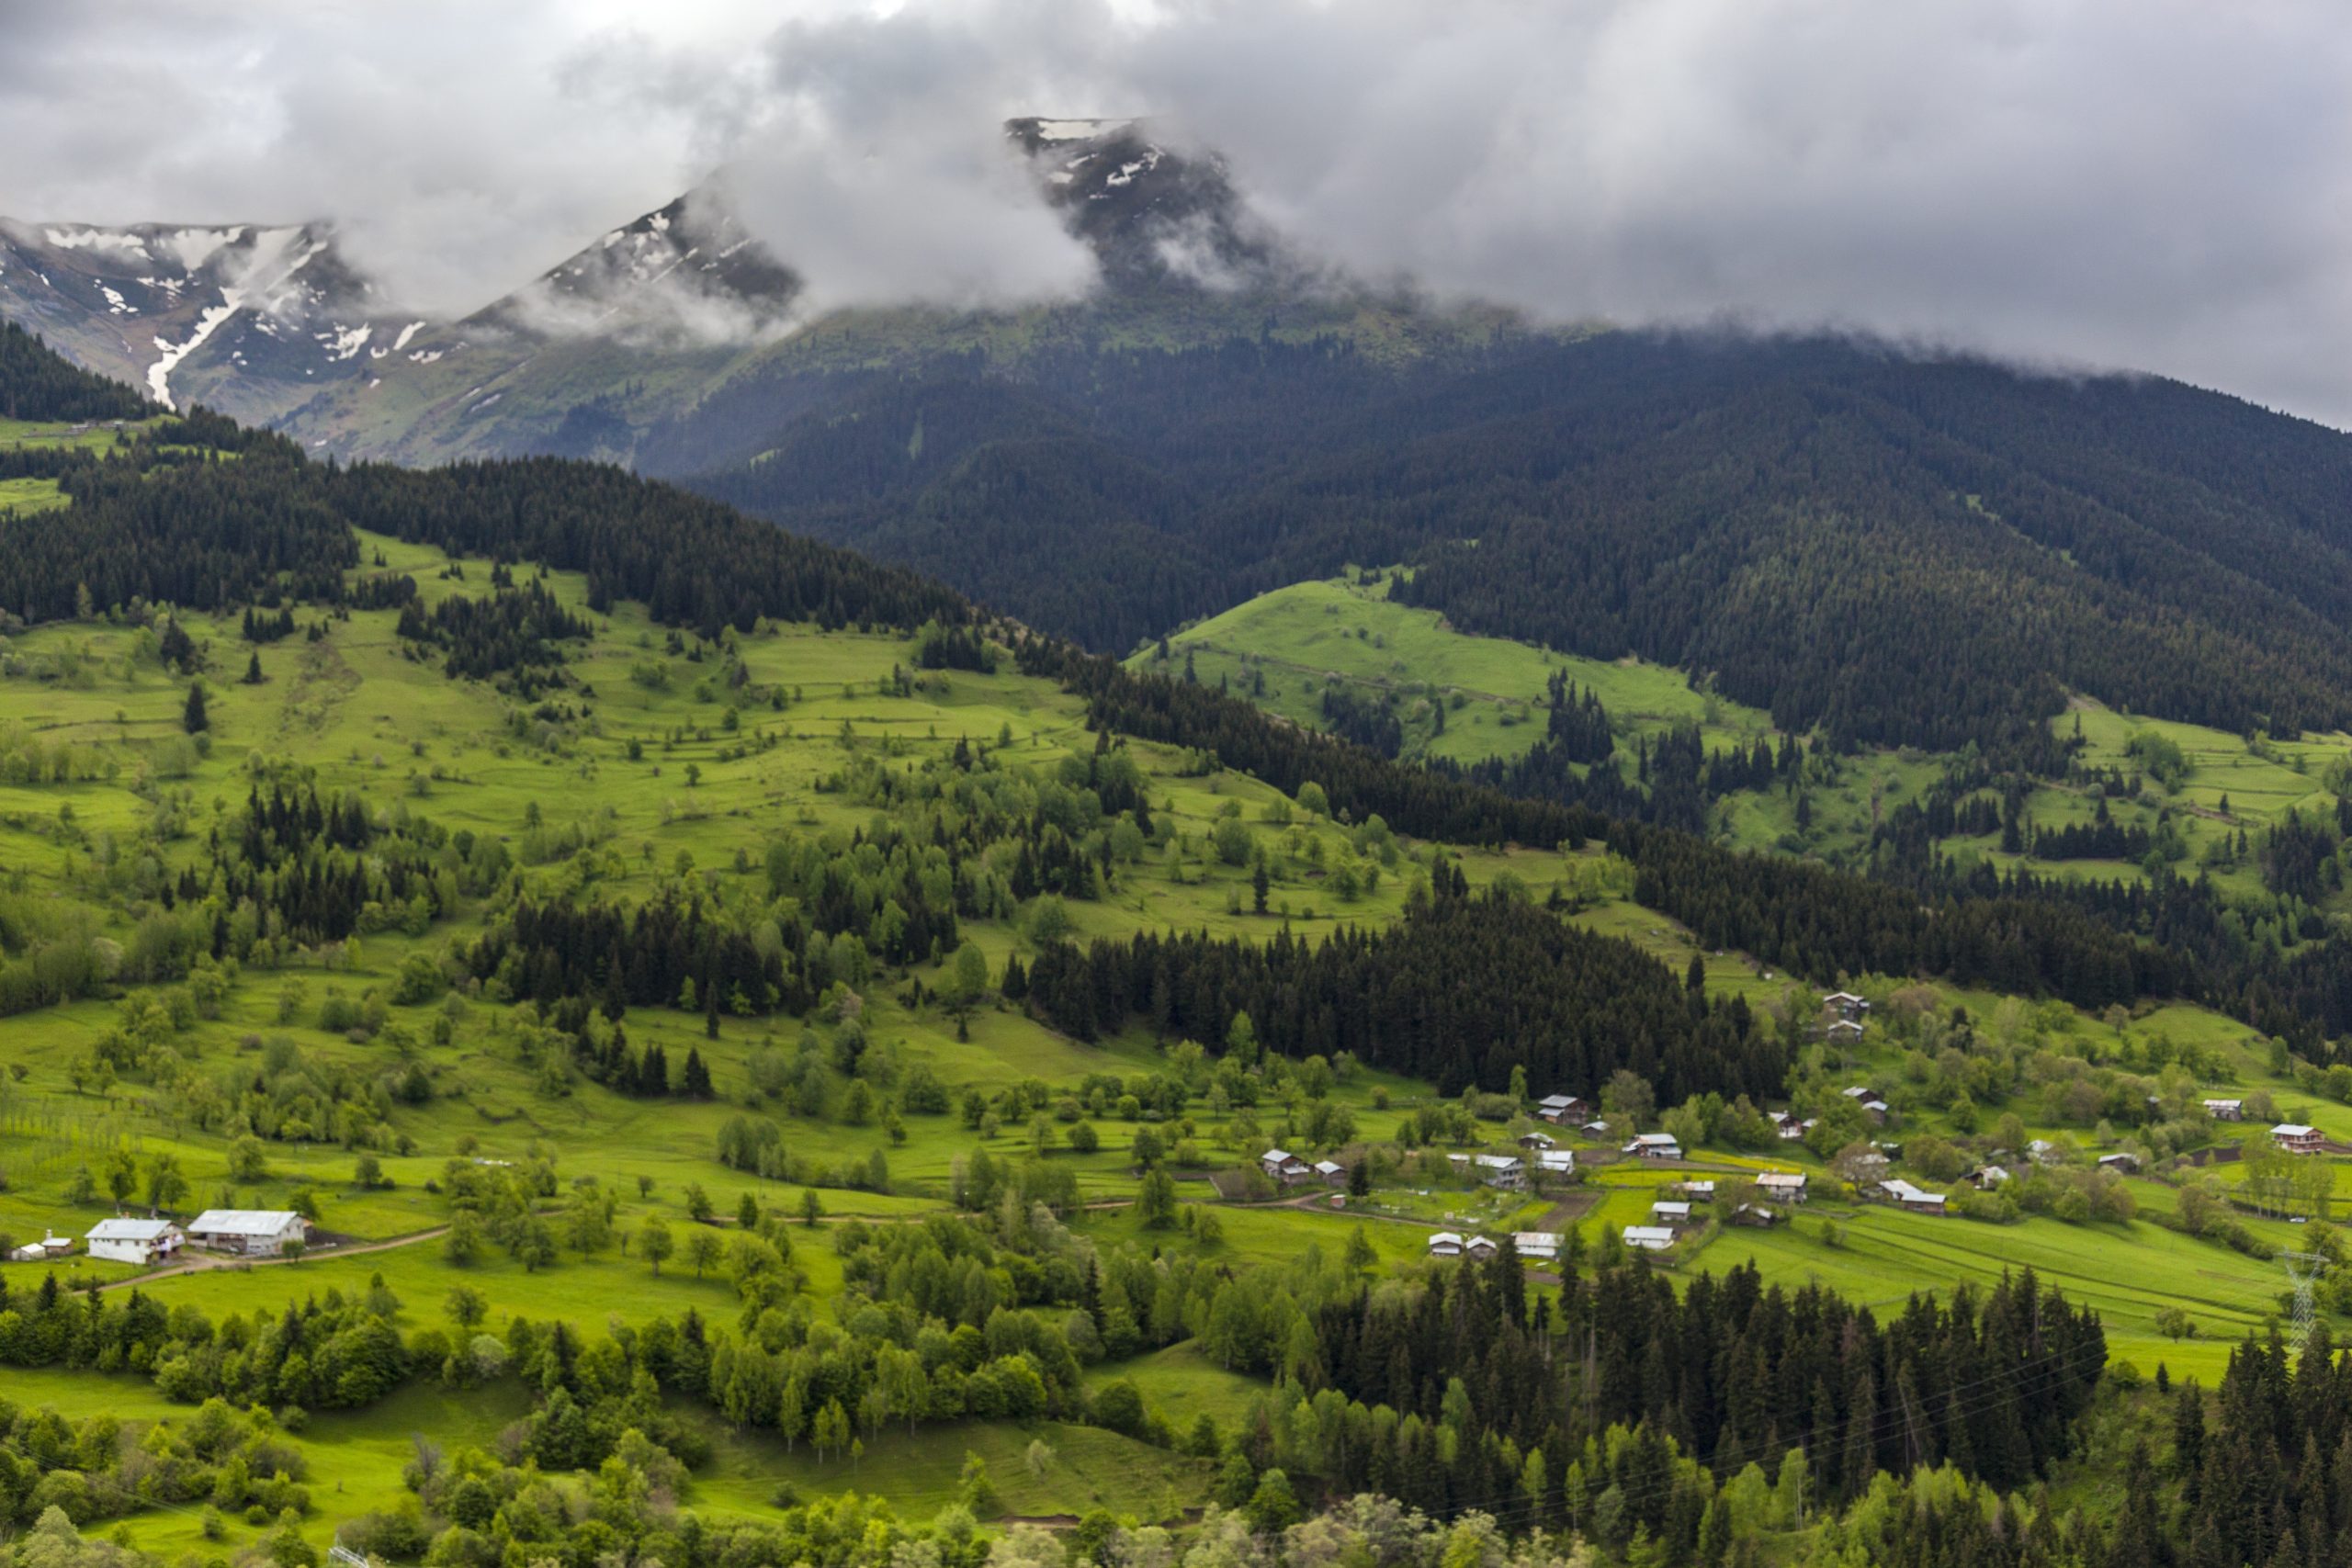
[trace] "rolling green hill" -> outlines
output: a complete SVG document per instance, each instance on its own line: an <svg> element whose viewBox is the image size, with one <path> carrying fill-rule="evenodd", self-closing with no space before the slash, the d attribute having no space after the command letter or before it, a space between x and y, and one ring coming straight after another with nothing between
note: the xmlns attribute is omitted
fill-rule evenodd
<svg viewBox="0 0 2352 1568"><path fill-rule="evenodd" d="M2160 843L2159 861L2267 914L2267 843L2282 823L2335 824L2340 771L2352 763L2352 737L2338 733L2250 737L2118 712L2078 695L2049 724L2052 739L2077 746L2065 775L2004 782L1951 754L1878 748L1815 757L1809 787L1732 788L1709 800L1705 824L1723 842L1859 866L1869 864L1875 843L1951 780L1974 781L1949 794L1959 805L1973 799L1997 818L2010 789L2026 835L2107 824ZM1521 758L1544 738L1549 684L1555 675L1600 699L1614 734L1613 769L1634 777L1638 751L1680 726L1694 726L1710 753L1781 740L1769 716L1694 687L1683 672L1627 660L1608 663L1456 630L1435 611L1396 602L1388 572L1354 572L1272 591L1137 651L1129 667L1179 673L1230 690L1301 726L1345 731L1345 710L1327 704L1327 691L1397 719L1402 757L1467 764ZM1967 863L2062 878L2145 885L2148 853L2036 854L2030 836L2010 843L1996 821L1976 831L1950 830L1928 840L1935 852ZM2330 913L2344 909L2340 869L2298 874L2298 896ZM1806 795L1808 821L1797 823L1796 795ZM2328 864L2341 830L2326 827Z"/></svg>
<svg viewBox="0 0 2352 1568"><path fill-rule="evenodd" d="M1608 662L1455 632L1438 613L1401 604L1389 598L1385 573L1370 582L1351 575L1280 588L1169 636L1171 659L1189 659L1200 681L1227 685L1301 725L1322 726L1322 690L1335 683L1400 711L1407 737L1401 754L1412 759L1442 757L1464 763L1521 753L1543 734L1534 709L1555 672L1598 696L1628 736L1657 735L1681 722L1699 724L1711 743L1750 742L1771 730L1770 716L1694 689L1683 673L1630 659ZM1159 661L1156 645L1130 660L1136 667Z"/></svg>

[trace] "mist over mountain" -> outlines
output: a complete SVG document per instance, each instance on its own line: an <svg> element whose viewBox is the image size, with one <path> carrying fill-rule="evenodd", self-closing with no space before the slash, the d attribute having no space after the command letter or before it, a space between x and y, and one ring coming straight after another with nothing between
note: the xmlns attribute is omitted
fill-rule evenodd
<svg viewBox="0 0 2352 1568"><path fill-rule="evenodd" d="M167 405L198 400L243 420L281 425L323 451L419 460L563 447L627 460L635 441L621 429L680 412L729 368L823 326L862 334L877 314L813 301L793 257L760 238L742 214L742 177L724 171L669 203L609 230L536 277L453 320L403 312L344 254L333 225L187 227L152 223L116 228L0 219L0 315L42 335L76 364L133 383ZM1023 118L1003 126L1001 158L1029 182L1035 204L1086 251L1095 283L1057 308L1083 314L1108 297L1207 303L1217 331L1227 319L1210 297L1303 275L1277 267L1272 242L1246 222L1219 160L1172 152L1136 121ZM985 321L993 311L952 312Z"/></svg>
<svg viewBox="0 0 2352 1568"><path fill-rule="evenodd" d="M789 527L927 571L1045 630L1114 652L1271 588L1351 565L1410 568L1396 591L1470 627L1611 659L1631 653L1718 678L1727 693L1840 742L2027 748L2069 692L2233 729L2352 725L2350 439L2157 378L2051 375L1860 335L1646 332L1563 325L1365 279L1269 223L1229 161L1141 120L1023 116L998 126L989 167L1017 173L1030 206L1088 258L1086 288L963 302L845 302L830 239L810 234L814 264L776 240L776 169L733 165L454 321L403 316L340 254L331 227L194 229L9 223L0 262L0 309L78 362L179 404L198 400L284 432L310 451L419 463L533 455L609 459L684 483Z"/></svg>

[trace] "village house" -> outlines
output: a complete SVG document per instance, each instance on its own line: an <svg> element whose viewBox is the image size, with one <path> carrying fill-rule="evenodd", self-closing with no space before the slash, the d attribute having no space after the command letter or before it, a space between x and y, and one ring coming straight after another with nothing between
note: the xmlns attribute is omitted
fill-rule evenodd
<svg viewBox="0 0 2352 1568"><path fill-rule="evenodd" d="M1261 1158L1261 1168L1268 1177L1284 1185L1294 1185L1305 1180L1311 1173L1311 1168L1303 1158L1275 1147L1266 1152Z"/></svg>
<svg viewBox="0 0 2352 1568"><path fill-rule="evenodd" d="M1548 1262L1556 1260L1562 1248L1563 1237L1559 1233L1532 1232L1529 1233L1515 1233L1512 1238L1515 1249L1522 1258Z"/></svg>
<svg viewBox="0 0 2352 1568"><path fill-rule="evenodd" d="M1681 1198L1699 1201L1711 1201L1715 1194L1716 1183L1712 1179L1688 1179L1669 1184L1666 1190Z"/></svg>
<svg viewBox="0 0 2352 1568"><path fill-rule="evenodd" d="M1519 1137L1517 1142L1522 1148L1538 1152L1556 1147L1556 1140L1548 1134L1538 1131L1529 1131Z"/></svg>
<svg viewBox="0 0 2352 1568"><path fill-rule="evenodd" d="M1784 1221L1789 1217L1782 1212L1765 1204L1750 1203L1737 1204L1730 1217L1733 1224L1747 1226L1766 1228Z"/></svg>
<svg viewBox="0 0 2352 1568"><path fill-rule="evenodd" d="M2234 1122L2242 1122L2244 1118L2244 1101L2238 1099L2207 1099L2202 1101L2203 1108L2211 1118L2217 1121Z"/></svg>
<svg viewBox="0 0 2352 1568"><path fill-rule="evenodd" d="M2142 1168L2139 1156L2127 1151L2100 1156L2097 1163L2100 1168L2109 1169L2124 1174L2135 1173Z"/></svg>
<svg viewBox="0 0 2352 1568"><path fill-rule="evenodd" d="M117 1217L102 1221L86 1234L87 1250L90 1258L148 1266L171 1259L183 1243L186 1236L173 1222L157 1219Z"/></svg>
<svg viewBox="0 0 2352 1568"><path fill-rule="evenodd" d="M20 1245L9 1256L13 1260L22 1262L42 1262L71 1256L74 1244L71 1238L45 1233L42 1240Z"/></svg>
<svg viewBox="0 0 2352 1568"><path fill-rule="evenodd" d="M1458 1233L1445 1232L1437 1232L1429 1238L1428 1248L1430 1256L1442 1258L1460 1257L1463 1249L1463 1238Z"/></svg>
<svg viewBox="0 0 2352 1568"><path fill-rule="evenodd" d="M1349 1172L1346 1167L1331 1160L1317 1161L1313 1168L1313 1173L1328 1186L1337 1188L1345 1186L1349 1179Z"/></svg>
<svg viewBox="0 0 2352 1568"><path fill-rule="evenodd" d="M1871 1004L1861 997L1849 992L1841 991L1829 994L1822 999L1825 1010L1836 1013L1840 1021L1859 1022L1869 1010Z"/></svg>
<svg viewBox="0 0 2352 1568"><path fill-rule="evenodd" d="M1946 1197L1942 1194L1929 1193L1897 1177L1881 1183L1880 1191L1891 1201L1910 1212L1940 1214L1945 1213Z"/></svg>
<svg viewBox="0 0 2352 1568"><path fill-rule="evenodd" d="M1680 1159L1682 1151L1675 1135L1664 1133L1638 1134L1623 1146L1623 1153L1644 1158L1665 1160Z"/></svg>
<svg viewBox="0 0 2352 1568"><path fill-rule="evenodd" d="M2299 1154L2316 1154L2324 1152L2325 1142L2324 1134L2313 1126L2293 1123L2280 1123L2273 1127L2272 1134L2276 1146L2286 1152Z"/></svg>
<svg viewBox="0 0 2352 1568"><path fill-rule="evenodd" d="M308 1224L300 1214L290 1211L208 1210L185 1227L188 1242L197 1247L246 1257L273 1257L280 1255L288 1242L307 1242Z"/></svg>
<svg viewBox="0 0 2352 1568"><path fill-rule="evenodd" d="M1479 1153L1472 1158L1478 1179L1486 1185L1507 1190L1522 1190L1526 1184L1526 1166L1518 1156Z"/></svg>
<svg viewBox="0 0 2352 1568"><path fill-rule="evenodd" d="M2011 1174L2005 1168L1996 1164L1988 1164L1980 1167L1965 1178L1979 1190L1990 1191L2011 1179Z"/></svg>
<svg viewBox="0 0 2352 1568"><path fill-rule="evenodd" d="M1843 1097L1855 1103L1876 1123L1883 1123L1892 1112L1883 1096L1869 1086L1854 1086L1843 1091Z"/></svg>
<svg viewBox="0 0 2352 1568"><path fill-rule="evenodd" d="M1756 1185L1760 1194L1769 1201L1788 1203L1801 1203L1806 1201L1807 1177L1804 1173L1768 1172L1757 1177Z"/></svg>
<svg viewBox="0 0 2352 1568"><path fill-rule="evenodd" d="M1837 1167L1839 1175L1855 1186L1858 1190L1866 1192L1884 1179L1891 1168L1892 1161L1886 1154L1873 1150L1850 1156L1840 1155Z"/></svg>
<svg viewBox="0 0 2352 1568"><path fill-rule="evenodd" d="M1662 1251L1671 1247L1676 1238L1676 1233L1669 1228L1650 1226L1628 1225L1623 1228L1623 1238L1625 1246L1634 1249Z"/></svg>
<svg viewBox="0 0 2352 1568"><path fill-rule="evenodd" d="M1772 1112L1770 1116L1770 1122L1778 1137L1783 1141L1799 1141L1816 1122L1816 1119L1799 1120L1792 1112Z"/></svg>
<svg viewBox="0 0 2352 1568"><path fill-rule="evenodd" d="M1463 1244L1463 1252L1467 1258L1482 1260L1493 1258L1499 1250L1499 1244L1481 1235L1472 1235Z"/></svg>
<svg viewBox="0 0 2352 1568"><path fill-rule="evenodd" d="M1691 1204L1686 1201L1654 1201L1651 1211L1651 1218L1654 1223L1669 1225L1686 1225L1690 1223Z"/></svg>
<svg viewBox="0 0 2352 1568"><path fill-rule="evenodd" d="M1573 1124L1588 1117L1591 1107L1579 1097L1555 1093L1537 1102L1536 1114L1541 1120L1557 1125Z"/></svg>
<svg viewBox="0 0 2352 1568"><path fill-rule="evenodd" d="M1594 1120L1584 1123L1577 1129L1583 1135L1597 1140L1608 1138L1611 1125L1604 1120Z"/></svg>
<svg viewBox="0 0 2352 1568"><path fill-rule="evenodd" d="M1859 1021L1840 1019L1828 1024L1825 1032L1826 1038L1832 1042L1847 1044L1858 1043L1865 1033L1864 1025Z"/></svg>
<svg viewBox="0 0 2352 1568"><path fill-rule="evenodd" d="M2033 1139L2027 1145L2027 1155L2032 1163L2042 1166L2053 1165L2063 1159L2064 1152L2056 1143L2041 1139Z"/></svg>
<svg viewBox="0 0 2352 1568"><path fill-rule="evenodd" d="M1562 1181L1574 1178L1576 1171L1575 1156L1572 1150L1552 1150L1539 1154L1536 1158L1535 1173L1542 1178L1555 1181Z"/></svg>

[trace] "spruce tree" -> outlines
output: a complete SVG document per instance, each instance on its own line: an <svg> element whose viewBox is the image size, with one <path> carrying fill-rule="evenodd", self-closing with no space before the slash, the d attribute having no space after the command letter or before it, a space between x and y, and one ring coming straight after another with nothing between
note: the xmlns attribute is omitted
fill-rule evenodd
<svg viewBox="0 0 2352 1568"><path fill-rule="evenodd" d="M191 682L183 713L183 728L186 732L192 735L208 731L209 724L202 686L199 682Z"/></svg>

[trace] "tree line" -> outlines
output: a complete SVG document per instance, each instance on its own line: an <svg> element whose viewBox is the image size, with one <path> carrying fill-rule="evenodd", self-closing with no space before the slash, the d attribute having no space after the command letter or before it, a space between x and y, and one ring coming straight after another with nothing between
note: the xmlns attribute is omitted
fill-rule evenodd
<svg viewBox="0 0 2352 1568"><path fill-rule="evenodd" d="M1040 952L1027 975L1027 1003L1051 1025L1083 1041L1119 1031L1131 1019L1146 1020L1161 1037L1219 1042L1248 1066L1261 1049L1297 1059L1350 1053L1365 1064L1432 1081L1449 1097L1473 1087L1501 1093L1520 1070L1532 1091L1589 1093L1624 1069L1653 1082L1668 1102L1712 1090L1729 1098L1778 1096L1788 1066L1788 1043L1758 1025L1741 999L1717 1004L1689 991L1667 967L1626 940L1597 935L1564 922L1555 911L1498 894L1471 897L1456 871L1433 897L1417 891L1402 920L1381 931L1344 929L1319 944L1282 933L1265 942L1153 932ZM1249 1034L1236 1035L1235 1019L1247 1017Z"/></svg>

